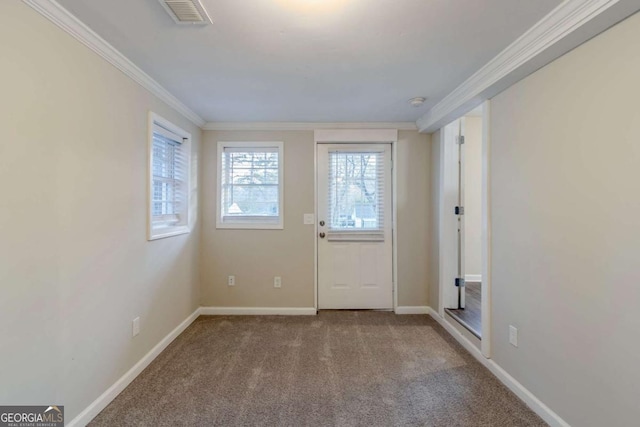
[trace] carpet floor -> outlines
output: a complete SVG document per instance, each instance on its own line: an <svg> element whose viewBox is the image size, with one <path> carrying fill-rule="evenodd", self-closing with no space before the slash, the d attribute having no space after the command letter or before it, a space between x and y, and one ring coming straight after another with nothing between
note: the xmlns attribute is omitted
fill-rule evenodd
<svg viewBox="0 0 640 427"><path fill-rule="evenodd" d="M108 406L91 422L90 426L445 426L543 426L547 425L457 343L437 322L425 315L398 315L388 312L362 311L321 311L318 316L201 316L169 346Z"/></svg>

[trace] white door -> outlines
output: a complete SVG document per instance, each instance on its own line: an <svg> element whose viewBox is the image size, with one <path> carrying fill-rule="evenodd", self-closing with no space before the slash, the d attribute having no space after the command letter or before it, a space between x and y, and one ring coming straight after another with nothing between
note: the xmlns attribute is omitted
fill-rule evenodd
<svg viewBox="0 0 640 427"><path fill-rule="evenodd" d="M464 183L464 122L460 119L451 123L444 128L442 159L443 176L442 222L444 239L442 253L444 255L442 259L443 263L441 270L443 283L443 304L445 309L461 309L465 307L464 271L465 267L464 250Z"/></svg>
<svg viewBox="0 0 640 427"><path fill-rule="evenodd" d="M464 118L458 120L457 133L455 142L457 146L458 158L458 201L454 213L456 217L458 233L457 242L458 253L457 274L457 279L455 284L457 288L458 298L458 309L465 309L465 301L466 291L464 279L465 277L465 233L464 210L465 190L464 186L465 178L464 135Z"/></svg>
<svg viewBox="0 0 640 427"><path fill-rule="evenodd" d="M317 192L318 204L318 309L393 309L392 260L391 144L381 143L377 144L318 144Z"/></svg>

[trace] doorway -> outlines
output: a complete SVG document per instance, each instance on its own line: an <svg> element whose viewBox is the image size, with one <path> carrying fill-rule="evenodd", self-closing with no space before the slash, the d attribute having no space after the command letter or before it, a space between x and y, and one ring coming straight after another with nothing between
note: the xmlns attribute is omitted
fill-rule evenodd
<svg viewBox="0 0 640 427"><path fill-rule="evenodd" d="M375 309L390 310L394 308L393 188L392 165L393 141L381 136L372 140L359 135L358 131L336 131L335 136L328 131L316 131L316 193L317 309ZM318 132L322 135L323 139L318 139Z"/></svg>
<svg viewBox="0 0 640 427"><path fill-rule="evenodd" d="M471 112L443 128L441 132L441 218L441 280L440 284L441 296L440 315L454 326L473 343L482 349L486 357L489 353L489 310L488 191L488 125L489 103L487 102Z"/></svg>

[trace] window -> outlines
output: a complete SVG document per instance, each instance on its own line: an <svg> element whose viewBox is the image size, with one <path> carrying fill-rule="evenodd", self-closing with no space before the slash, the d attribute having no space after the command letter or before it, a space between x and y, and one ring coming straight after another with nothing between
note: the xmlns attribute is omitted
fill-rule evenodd
<svg viewBox="0 0 640 427"><path fill-rule="evenodd" d="M328 220L328 232L330 240L353 237L356 233L371 240L384 239L384 151L358 151L337 149L329 151Z"/></svg>
<svg viewBox="0 0 640 427"><path fill-rule="evenodd" d="M149 161L149 214L148 239L150 240L182 234L189 232L190 178L190 146L191 135L154 113L150 113L149 124L150 128Z"/></svg>
<svg viewBox="0 0 640 427"><path fill-rule="evenodd" d="M282 199L283 165L283 142L218 142L218 207L217 228L283 229Z"/></svg>

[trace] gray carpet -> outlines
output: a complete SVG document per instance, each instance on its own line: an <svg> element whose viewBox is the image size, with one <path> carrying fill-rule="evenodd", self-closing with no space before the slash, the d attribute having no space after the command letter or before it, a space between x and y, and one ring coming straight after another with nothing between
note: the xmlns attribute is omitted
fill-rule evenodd
<svg viewBox="0 0 640 427"><path fill-rule="evenodd" d="M323 311L317 316L201 316L165 350L146 370L91 422L90 426L207 426L211 425L244 426L545 426L543 422L449 336L445 330L426 315L397 316L388 312L358 311Z"/></svg>

